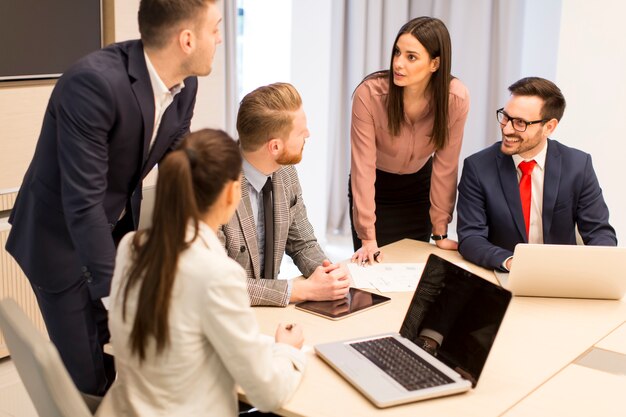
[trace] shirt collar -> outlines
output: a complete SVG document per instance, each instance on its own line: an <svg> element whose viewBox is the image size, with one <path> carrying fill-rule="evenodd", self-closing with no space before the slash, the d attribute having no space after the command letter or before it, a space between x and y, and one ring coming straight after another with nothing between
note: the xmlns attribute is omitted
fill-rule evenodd
<svg viewBox="0 0 626 417"><path fill-rule="evenodd" d="M267 180L267 178L271 178L271 174L270 176L264 174L258 170L247 161L244 156L242 166L244 175L248 183L254 188L257 193L259 193L265 184Z"/></svg>
<svg viewBox="0 0 626 417"><path fill-rule="evenodd" d="M184 81L176 85L169 90L158 74L151 61L148 55L144 49L144 55L148 72L150 79L153 91L154 97L162 97L167 94L171 94L174 98L185 86Z"/></svg>
<svg viewBox="0 0 626 417"><path fill-rule="evenodd" d="M520 163L523 161L535 160L537 166L543 171L545 166L545 162L547 153L547 141L546 141L542 150L536 155L532 158L528 159L523 159L519 154L512 155L513 160L516 168L518 168Z"/></svg>

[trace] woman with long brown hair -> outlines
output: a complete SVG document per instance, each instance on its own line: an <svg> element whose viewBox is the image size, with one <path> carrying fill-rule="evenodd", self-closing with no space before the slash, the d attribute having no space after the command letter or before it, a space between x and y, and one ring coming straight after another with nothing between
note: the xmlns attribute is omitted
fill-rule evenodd
<svg viewBox="0 0 626 417"><path fill-rule="evenodd" d="M227 256L215 232L232 216L240 200L241 156L237 145L225 132L207 129L187 135L178 150L173 152L160 164L152 226L148 229L126 235L119 245L112 285L109 322L118 376L100 408L98 415L133 416L159 415L178 416L233 416L237 414L236 383L243 388L252 404L262 410L272 410L280 407L291 395L299 383L304 365L302 329L295 325L279 325L274 341L261 337L247 294L245 271Z"/></svg>
<svg viewBox="0 0 626 417"><path fill-rule="evenodd" d="M432 238L441 249L456 249L457 243L447 238L447 227L452 218L456 196L458 162L465 123L469 109L469 95L465 86L451 75L451 41L447 29L441 20L429 17L418 17L405 24L400 30L395 40L389 69L368 75L356 89L353 97L351 139L351 170L349 192L354 249L353 261L364 263L383 259L379 247L404 238L428 241Z"/></svg>

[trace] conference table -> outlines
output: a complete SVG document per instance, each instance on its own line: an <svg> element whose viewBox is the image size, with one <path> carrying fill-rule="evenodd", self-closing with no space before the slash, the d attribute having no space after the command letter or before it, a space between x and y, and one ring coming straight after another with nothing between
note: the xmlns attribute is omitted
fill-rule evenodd
<svg viewBox="0 0 626 417"><path fill-rule="evenodd" d="M586 415L626 415L626 407L622 397L626 390L626 301L524 297L513 297L477 386L467 393L380 409L376 407L315 354L311 347L316 344L398 331L412 297L412 292L384 293L392 298L391 302L337 321L326 319L294 308L254 307L262 333L273 335L278 323L297 323L303 326L308 361L302 382L294 396L277 414L285 416L314 416L319 417L352 416L362 417L377 416L467 416ZM429 254L434 253L452 262L465 264L475 273L488 280L497 283L493 272L471 264L454 251L444 251L431 244L406 239L384 247L384 262L425 262ZM582 405L589 398L603 402L601 410L608 410L603 414L595 407ZM240 392L240 398L245 401L245 395Z"/></svg>
<svg viewBox="0 0 626 417"><path fill-rule="evenodd" d="M546 382L525 399L514 406L505 416L509 417L536 416L626 416L626 401L624 397L626 390L626 322L612 332Z"/></svg>

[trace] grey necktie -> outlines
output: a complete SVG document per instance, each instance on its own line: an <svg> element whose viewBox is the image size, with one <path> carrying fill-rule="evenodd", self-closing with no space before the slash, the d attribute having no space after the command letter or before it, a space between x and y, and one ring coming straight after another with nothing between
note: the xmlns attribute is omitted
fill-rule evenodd
<svg viewBox="0 0 626 417"><path fill-rule="evenodd" d="M265 232L264 257L264 278L269 279L274 279L274 222L273 215L272 192L272 185L271 178L268 178L262 189L263 193L264 222Z"/></svg>

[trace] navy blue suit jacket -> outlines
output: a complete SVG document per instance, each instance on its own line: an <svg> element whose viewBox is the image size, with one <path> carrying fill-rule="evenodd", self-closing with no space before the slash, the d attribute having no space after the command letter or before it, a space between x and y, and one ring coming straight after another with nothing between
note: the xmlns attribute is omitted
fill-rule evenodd
<svg viewBox="0 0 626 417"><path fill-rule="evenodd" d="M12 228L6 247L18 262L33 285L48 292L59 292L81 279L87 282L92 299L108 296L116 251L111 232L124 233L138 226L142 180L163 156L177 145L179 141L189 130L197 89L197 80L194 76L185 80L185 86L164 113L152 151L148 153L155 117L154 96L145 60L141 41L135 40L111 45L82 58L59 79L51 95L34 156L25 176L9 221ZM123 221L117 222L125 208L127 212Z"/></svg>
<svg viewBox="0 0 626 417"><path fill-rule="evenodd" d="M527 242L516 170L512 157L501 153L499 142L469 157L465 161L459 187L457 210L458 217L457 230L459 241L459 252L469 261L491 269L501 269L502 264L513 252L516 244ZM545 167L542 217L543 225L543 239L545 244L576 244L575 229L576 224L585 244L615 246L617 242L615 231L609 223L609 212L592 165L591 156L581 151L565 146L554 140L548 140L548 144Z"/></svg>

